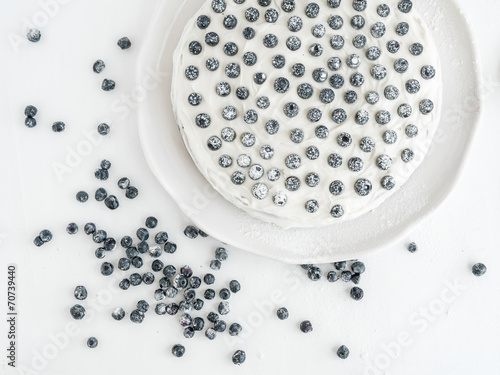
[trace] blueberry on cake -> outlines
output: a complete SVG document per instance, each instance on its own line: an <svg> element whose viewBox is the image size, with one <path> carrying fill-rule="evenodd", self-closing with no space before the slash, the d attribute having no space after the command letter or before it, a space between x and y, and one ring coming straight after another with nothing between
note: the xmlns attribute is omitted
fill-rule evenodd
<svg viewBox="0 0 500 375"><path fill-rule="evenodd" d="M175 53L172 89L173 108L185 144L199 170L220 194L250 215L285 228L322 226L353 219L374 209L403 186L423 160L439 123L442 89L439 55L429 30L414 8L411 0L317 0L313 2L298 0L208 0L186 25Z"/></svg>

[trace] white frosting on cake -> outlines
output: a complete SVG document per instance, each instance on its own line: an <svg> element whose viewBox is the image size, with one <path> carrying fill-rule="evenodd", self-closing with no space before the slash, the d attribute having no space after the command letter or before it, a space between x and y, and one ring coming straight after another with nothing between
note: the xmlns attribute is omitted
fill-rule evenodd
<svg viewBox="0 0 500 375"><path fill-rule="evenodd" d="M261 7L256 0L247 0L242 4L237 4L232 0L227 0L224 13L215 13L208 0L186 26L174 55L172 94L173 107L184 142L200 172L225 198L251 215L285 228L319 226L355 218L377 207L404 184L422 161L430 145L440 118L442 89L439 56L430 32L425 23L413 9L408 13L401 12L395 0L369 1L366 10L359 12L353 9L352 1L343 0L338 8L329 7L326 0L317 1L320 8L318 17L310 18L305 15L306 2L298 0L294 12L287 13L281 9L281 1L272 0L269 6ZM253 164L264 167L264 176L254 181L248 176L249 168L239 167L236 160L240 154L250 155ZM231 142L222 141L221 149L212 152L207 146L207 141L212 135L221 138L221 130L227 127L234 128L237 137ZM358 179L368 179L373 186L369 195L361 196L353 188ZM315 89L312 98L302 99L297 95L297 86L307 82ZM288 19L296 14L303 20L302 29L296 33L287 28ZM369 72L377 63L387 68L387 77L376 81ZM269 190L266 199L256 199L252 192L254 185L260 183L265 184ZM298 169L289 169L284 162L289 154L299 154L302 163ZM374 38L369 31L375 22L383 22L387 28L382 38ZM333 89L336 98L329 104L321 103L318 92L327 88ZM273 86L278 77L285 77L291 85L286 93L278 93ZM291 176L299 177L302 186L296 191L287 191L284 180ZM224 72L228 63L238 63L241 70L239 77L230 79ZM348 169L348 160L354 157L362 158L365 166L358 173ZM312 71L318 68L326 68L329 78L320 84L312 78ZM359 144L362 137L371 137L375 142L374 150L368 153L361 150ZM380 125L375 120L376 112L383 110L391 112L391 121L386 125ZM284 114L283 106L290 102L296 103L300 110L296 117L290 118ZM223 108L229 105L235 107L239 115L229 122L221 116ZM245 147L240 141L241 134L247 132L254 133L256 140L254 147ZM342 88L336 90L330 86L329 79L334 74L340 74L346 79ZM291 36L299 36L302 46L294 53L287 48L286 40ZM371 62L365 55L367 48L377 45L382 51L381 57ZM347 120L340 124L335 123L331 117L333 110L343 108L347 114ZM216 85L220 82L228 82L232 92L224 98L216 94ZM211 125L202 129L195 124L195 117L202 113L209 114ZM334 50L329 43L332 35L342 35L346 43L342 49ZM402 57L409 62L409 69L403 74L394 71L394 62ZM345 189L338 197L330 193L329 187L333 180L341 180ZM384 90L389 84L399 88L399 97L395 100L385 99ZM218 33L220 40L217 46L212 47L205 44L205 35L208 31ZM404 86L410 78L420 81L420 91L415 94L408 93ZM344 149L337 142L337 136L344 131L352 136L352 144ZM327 22L332 14L341 16L344 22L341 29L333 30ZM426 116L419 111L420 101L430 99L434 104L434 110ZM341 154L344 163L338 168L332 168L328 163L328 156L334 153ZM380 155L389 155L393 165L387 170L381 170L376 162ZM265 48L262 41L266 34L275 34L279 41L275 48ZM363 109L369 112L370 120L364 125L358 125L355 121L356 112ZM438 71L433 79L424 79L421 74L422 66L432 65ZM292 75L290 69L294 63L303 63L306 69L305 75L299 78ZM244 12L251 7L257 8L260 14L257 22L247 22ZM362 29L356 31L351 25L351 17L362 14L366 23ZM313 188L305 184L306 174L314 172L320 176L320 183ZM304 133L303 143L293 143L290 139L290 130L300 128ZM394 130L398 136L397 142L391 145L384 142L382 136L386 130ZM347 67L346 60L351 53L361 57L361 65L355 69ZM235 29L229 30L224 27L223 20L226 15L235 15L238 21ZM364 76L365 82L361 87L353 87L349 81L351 75L358 72ZM312 107L322 110L322 119L317 122L308 121L307 114ZM270 120L276 120L281 125L276 135L267 134L265 124ZM398 115L398 106L409 103L413 110L410 117L404 119ZM265 11L271 8L277 9L279 17L276 23L265 22ZM338 56L343 62L338 72L328 69L328 59ZM257 122L250 124L244 123L243 116L249 110L255 110L259 116ZM237 55L229 56L222 51L226 42L234 42L238 48ZM247 51L257 54L257 63L252 66L245 65L242 58ZM325 25L326 33L321 39L314 37L310 29L317 24ZM271 159L265 160L260 155L261 146L271 145L275 152ZM366 35L366 47L359 49L354 47L352 41L357 34ZM197 67L200 76L194 80L186 79L185 69L191 65ZM199 15L208 15L211 21L209 27L203 30L196 26ZM307 159L305 152L310 145L319 148L320 156L315 160ZM392 190L383 189L380 181L385 176L392 176L396 184ZM309 46L314 43L320 43L324 51L318 58L309 54ZM204 64L211 56L219 59L219 69L210 72ZM395 32L399 22L407 22L410 26L409 33L401 37ZM280 69L273 67L272 58L279 54L286 57L286 65ZM376 91L380 97L379 102L371 106L364 98L369 91ZM243 172L246 177L242 185L232 184L231 175L237 171ZM268 180L267 173L271 168L279 168L282 177L275 182ZM325 125L329 131L328 137L320 140L315 134L315 127ZM408 49L414 43L421 43L424 47L422 55L413 56ZM351 90L356 91L358 98L354 104L345 103L344 93ZM310 199L319 202L319 209L314 213L306 212L305 205ZM238 86L249 89L249 98L241 101L235 94ZM273 201L273 196L280 192L286 194L286 204L278 207ZM202 46L202 52L196 55L190 53L188 45L197 40ZM418 136L411 138L405 134L405 128L410 124L418 126ZM188 96L193 93L201 94L202 102L195 107L188 102ZM230 155L233 161L229 168L221 168L219 158L223 155ZM262 96L269 97L270 107L261 110L255 102ZM389 17L382 17L377 14L379 4L387 4L390 8ZM388 51L386 45L392 39L400 43L399 51L393 54ZM257 35L251 40L245 39L242 34L244 27L252 27ZM401 151L411 149L414 153L414 159L407 163L402 160ZM265 73L268 79L260 86L254 82L254 73ZM338 218L332 217L331 208L337 205L342 206L344 214Z"/></svg>

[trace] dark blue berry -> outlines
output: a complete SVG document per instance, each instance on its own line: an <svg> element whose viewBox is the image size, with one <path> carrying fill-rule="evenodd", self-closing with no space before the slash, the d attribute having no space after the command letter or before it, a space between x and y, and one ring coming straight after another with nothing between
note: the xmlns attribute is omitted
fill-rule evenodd
<svg viewBox="0 0 500 375"><path fill-rule="evenodd" d="M224 288L219 291L219 295L221 299L226 300L230 298L231 294L231 293L228 288Z"/></svg>
<svg viewBox="0 0 500 375"><path fill-rule="evenodd" d="M277 309L277 315L280 320L284 320L288 319L289 315L288 309L284 307Z"/></svg>
<svg viewBox="0 0 500 375"><path fill-rule="evenodd" d="M136 306L138 310L144 313L146 313L147 312L149 308L149 304L144 300L141 300L137 302Z"/></svg>
<svg viewBox="0 0 500 375"><path fill-rule="evenodd" d="M28 31L26 36L29 41L35 43L36 43L40 40L41 36L41 34L40 30L34 28L30 28Z"/></svg>
<svg viewBox="0 0 500 375"><path fill-rule="evenodd" d="M281 4L281 7L283 11L288 12L292 12L295 8L295 0L283 0Z"/></svg>
<svg viewBox="0 0 500 375"><path fill-rule="evenodd" d="M40 239L45 243L51 241L53 237L51 231L44 229L46 230L42 230L39 234Z"/></svg>
<svg viewBox="0 0 500 375"><path fill-rule="evenodd" d="M216 259L217 260L212 260L210 263L210 268L214 270L220 270L221 266L221 262L220 261Z"/></svg>
<svg viewBox="0 0 500 375"><path fill-rule="evenodd" d="M305 320L300 323L300 330L304 333L309 333L313 331L313 327L310 321L309 320Z"/></svg>
<svg viewBox="0 0 500 375"><path fill-rule="evenodd" d="M116 247L116 241L113 237L109 237L105 239L104 242L103 246L106 251L113 251Z"/></svg>
<svg viewBox="0 0 500 375"><path fill-rule="evenodd" d="M477 263L473 265L472 270L473 275L478 277L482 276L486 273L487 269L487 267L482 263Z"/></svg>
<svg viewBox="0 0 500 375"><path fill-rule="evenodd" d="M133 284L132 284L130 280L125 278L121 281L120 281L119 285L120 289L125 290L129 289L130 285L135 285ZM139 282L142 282L142 278L141 281ZM139 284L134 284L137 285Z"/></svg>
<svg viewBox="0 0 500 375"><path fill-rule="evenodd" d="M117 45L123 50L127 49L131 47L131 42L128 37L123 37L118 40Z"/></svg>
<svg viewBox="0 0 500 375"><path fill-rule="evenodd" d="M41 238L39 237L41 236L36 236L34 240L33 241L34 245L39 247L41 246L46 242L43 242Z"/></svg>
<svg viewBox="0 0 500 375"><path fill-rule="evenodd" d="M188 48L191 54L193 55L197 55L201 53L202 49L202 45L197 41L193 41L189 44Z"/></svg>
<svg viewBox="0 0 500 375"><path fill-rule="evenodd" d="M171 242L166 242L164 245L164 251L169 254L171 254L175 253L176 249L177 249L177 245L175 243Z"/></svg>
<svg viewBox="0 0 500 375"><path fill-rule="evenodd" d="M313 266L308 271L308 276L310 280L315 281L316 281L320 280L323 274L323 272L319 267Z"/></svg>
<svg viewBox="0 0 500 375"><path fill-rule="evenodd" d="M142 323L145 317L145 313L137 309L134 309L130 314L130 320L135 323L139 323L138 324Z"/></svg>
<svg viewBox="0 0 500 375"><path fill-rule="evenodd" d="M225 331L227 326L226 322L222 320L217 320L214 324L214 326L213 327L216 332L221 333Z"/></svg>
<svg viewBox="0 0 500 375"><path fill-rule="evenodd" d="M111 263L107 262L103 262L101 265L100 270L102 275L107 276L111 275L112 274L114 270L114 266Z"/></svg>
<svg viewBox="0 0 500 375"><path fill-rule="evenodd" d="M25 122L25 126L29 127L27 128L32 128L36 126L37 124L37 122L35 118L31 117L26 117Z"/></svg>
<svg viewBox="0 0 500 375"><path fill-rule="evenodd" d="M84 287L86 286L78 285L80 286L76 286L74 292L74 297L78 300L85 300L87 297L88 293L86 288Z"/></svg>
<svg viewBox="0 0 500 375"><path fill-rule="evenodd" d="M105 206L112 210L113 210L119 207L119 202L115 195L111 195L107 197L106 197L104 201Z"/></svg>
<svg viewBox="0 0 500 375"><path fill-rule="evenodd" d="M149 248L149 246L147 242L146 241L142 241L137 244L137 251L142 254L146 254L148 252Z"/></svg>
<svg viewBox="0 0 500 375"><path fill-rule="evenodd" d="M345 270L343 272L342 270L341 277L342 281L347 282L349 282L350 281L352 277L352 273L350 271L346 270Z"/></svg>
<svg viewBox="0 0 500 375"><path fill-rule="evenodd" d="M240 365L245 362L246 358L246 353L242 350L238 350L233 354L232 359L233 364L238 365Z"/></svg>
<svg viewBox="0 0 500 375"><path fill-rule="evenodd" d="M192 276L189 280L189 284L191 288L196 289L200 287L201 285L201 280L200 278L196 276Z"/></svg>
<svg viewBox="0 0 500 375"><path fill-rule="evenodd" d="M205 15L200 15L197 19L197 23L196 21L197 26L201 29L205 29L210 25L210 21L211 22L209 17Z"/></svg>
<svg viewBox="0 0 500 375"><path fill-rule="evenodd" d="M100 60L96 60L94 64L93 65L93 71L98 74L99 74L104 70L105 66L105 65L104 61Z"/></svg>
<svg viewBox="0 0 500 375"><path fill-rule="evenodd" d="M60 122L54 122L52 126L52 130L57 133L60 132L64 131L66 126L64 122L58 121Z"/></svg>
<svg viewBox="0 0 500 375"><path fill-rule="evenodd" d="M175 266L171 265L167 265L163 270L163 274L167 277L173 277L176 273L177 271Z"/></svg>
<svg viewBox="0 0 500 375"><path fill-rule="evenodd" d="M133 199L137 197L138 195L138 190L137 188L133 186L129 186L126 190L125 196L130 199Z"/></svg>
<svg viewBox="0 0 500 375"><path fill-rule="evenodd" d="M202 309L204 304L204 301L198 298L194 301L193 302L193 308L198 311Z"/></svg>
<svg viewBox="0 0 500 375"><path fill-rule="evenodd" d="M96 348L98 346L98 342L97 338L93 337L89 337L91 338L88 338L87 342L87 346L90 348Z"/></svg>
<svg viewBox="0 0 500 375"><path fill-rule="evenodd" d="M145 272L142 277L143 281L146 285L150 285L154 282L155 278L154 274L150 272Z"/></svg>
<svg viewBox="0 0 500 375"><path fill-rule="evenodd" d="M175 303L170 303L172 304L167 305L166 310L167 314L172 316L177 314L179 310L179 306Z"/></svg>
<svg viewBox="0 0 500 375"><path fill-rule="evenodd" d="M225 301L221 302L220 302L218 306L218 311L220 315L227 315L230 311L230 306L229 302Z"/></svg>
<svg viewBox="0 0 500 375"><path fill-rule="evenodd" d="M204 298L207 300L213 300L211 299L215 298L215 291L212 289L206 289L204 293Z"/></svg>
<svg viewBox="0 0 500 375"><path fill-rule="evenodd" d="M346 359L349 355L349 349L344 345L343 345L339 347L337 351L337 356L342 359Z"/></svg>
<svg viewBox="0 0 500 375"><path fill-rule="evenodd" d="M26 105L24 112L25 116L30 117L35 117L37 113L37 109L36 107L32 105L28 105L27 107Z"/></svg>
<svg viewBox="0 0 500 375"><path fill-rule="evenodd" d="M361 274L365 272L365 267L364 263L360 262L361 261L357 261L351 264L351 270L355 273Z"/></svg>
<svg viewBox="0 0 500 375"><path fill-rule="evenodd" d="M118 321L123 319L125 316L125 312L123 308L119 307L113 311L111 315L114 319Z"/></svg>
<svg viewBox="0 0 500 375"><path fill-rule="evenodd" d="M107 191L103 188L98 188L95 193L95 197L96 201L103 201L107 196Z"/></svg>
<svg viewBox="0 0 500 375"><path fill-rule="evenodd" d="M235 28L238 22L236 16L232 15L226 15L223 20L223 24L225 28L230 30Z"/></svg>
<svg viewBox="0 0 500 375"><path fill-rule="evenodd" d="M118 269L123 270L121 271L126 271L130 269L131 262L130 261L128 258L120 258L117 265Z"/></svg>
<svg viewBox="0 0 500 375"><path fill-rule="evenodd" d="M137 228L136 234L137 238L142 241L145 241L149 239L149 233L147 229L145 228L139 228L138 230Z"/></svg>
<svg viewBox="0 0 500 375"><path fill-rule="evenodd" d="M327 278L328 282L336 282L339 278L338 273L334 271L329 271L327 275Z"/></svg>
<svg viewBox="0 0 500 375"><path fill-rule="evenodd" d="M131 259L131 264L136 268L141 268L143 265L143 260L140 256L136 256Z"/></svg>
<svg viewBox="0 0 500 375"><path fill-rule="evenodd" d="M199 233L197 228L193 226L189 225L185 228L184 232L185 236L191 239L195 239L198 235Z"/></svg>
<svg viewBox="0 0 500 375"><path fill-rule="evenodd" d="M142 282L142 277L141 275L137 273L132 273L129 278L130 280L130 284L133 286L137 286L141 284Z"/></svg>
<svg viewBox="0 0 500 375"><path fill-rule="evenodd" d="M86 311L84 307L78 304L76 304L70 308L70 313L72 317L76 320L82 320L85 315Z"/></svg>
<svg viewBox="0 0 500 375"><path fill-rule="evenodd" d="M215 276L213 274L209 273L208 273L204 275L203 281L208 285L212 285L215 281Z"/></svg>
<svg viewBox="0 0 500 375"><path fill-rule="evenodd" d="M209 312L207 316L207 320L212 323L214 323L219 320L219 315L217 313L213 312Z"/></svg>
<svg viewBox="0 0 500 375"><path fill-rule="evenodd" d="M357 287L353 287L350 292L350 296L355 300L360 300L363 298L364 294L363 290L361 288Z"/></svg>
<svg viewBox="0 0 500 375"><path fill-rule="evenodd" d="M255 36L255 31L254 29L250 27L245 27L242 32L245 39L250 40L254 38Z"/></svg>
<svg viewBox="0 0 500 375"><path fill-rule="evenodd" d="M234 324L231 324L228 330L230 336L235 336L239 335L242 331L242 327L241 325L237 323L232 323Z"/></svg>
<svg viewBox="0 0 500 375"><path fill-rule="evenodd" d="M104 79L101 86L102 90L107 91L109 91L114 90L116 85L114 80L109 79Z"/></svg>
<svg viewBox="0 0 500 375"><path fill-rule="evenodd" d="M215 339L217 334L215 330L211 327L205 331L205 335L209 340L213 340Z"/></svg>

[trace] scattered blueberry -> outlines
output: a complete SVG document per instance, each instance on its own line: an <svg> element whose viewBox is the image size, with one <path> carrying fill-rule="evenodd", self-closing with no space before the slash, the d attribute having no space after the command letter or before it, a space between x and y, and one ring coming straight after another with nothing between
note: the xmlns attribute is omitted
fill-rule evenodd
<svg viewBox="0 0 500 375"><path fill-rule="evenodd" d="M41 33L40 30L34 28L30 28L27 33L27 39L31 42L35 43L39 41L41 37Z"/></svg>
<svg viewBox="0 0 500 375"><path fill-rule="evenodd" d="M220 261L216 259L217 260L212 260L210 263L210 268L214 270L220 270L221 266L221 262Z"/></svg>
<svg viewBox="0 0 500 375"><path fill-rule="evenodd" d="M238 350L233 354L232 358L232 362L236 365L241 365L246 359L246 353L242 350Z"/></svg>
<svg viewBox="0 0 500 375"><path fill-rule="evenodd" d="M52 130L57 133L64 131L66 126L64 122L60 122L60 121L58 122L54 122L52 126Z"/></svg>
<svg viewBox="0 0 500 375"><path fill-rule="evenodd" d="M416 243L415 242L411 242L407 247L408 251L410 251L412 253L416 252L418 249L418 247Z"/></svg>
<svg viewBox="0 0 500 375"><path fill-rule="evenodd" d="M115 195L111 195L107 197L106 197L104 201L105 205L110 209L113 210L119 207L119 202Z"/></svg>
<svg viewBox="0 0 500 375"><path fill-rule="evenodd" d="M337 356L342 359L346 359L349 355L349 349L344 345L343 345L339 347L337 351Z"/></svg>
<svg viewBox="0 0 500 375"><path fill-rule="evenodd" d="M115 89L115 81L114 81L110 79L104 79L101 86L102 90L106 91L110 91Z"/></svg>
<svg viewBox="0 0 500 375"><path fill-rule="evenodd" d="M137 188L133 186L129 186L126 190L125 196L130 199L135 199L138 195L138 190Z"/></svg>
<svg viewBox="0 0 500 375"><path fill-rule="evenodd" d="M350 292L350 296L355 300L360 300L363 298L364 294L363 290L361 288L357 287L353 287Z"/></svg>
<svg viewBox="0 0 500 375"><path fill-rule="evenodd" d="M51 232L51 231L44 229L46 230L42 230L39 234L40 239L45 243L46 243L52 240L53 236Z"/></svg>
<svg viewBox="0 0 500 375"><path fill-rule="evenodd" d="M280 320L284 320L288 318L289 317L289 313L287 309L288 308L282 307L277 310L277 315Z"/></svg>
<svg viewBox="0 0 500 375"><path fill-rule="evenodd" d="M104 136L105 135L109 134L110 128L110 126L109 125L105 123L102 123L98 125L97 130L99 134Z"/></svg>
<svg viewBox="0 0 500 375"><path fill-rule="evenodd" d="M91 338L88 338L87 342L87 346L90 348L96 348L98 346L98 342L97 338L93 337L89 337Z"/></svg>
<svg viewBox="0 0 500 375"><path fill-rule="evenodd" d="M104 262L101 264L100 271L101 269L101 274L105 276L108 276L112 274L114 270L114 266L110 263L108 262Z"/></svg>
<svg viewBox="0 0 500 375"><path fill-rule="evenodd" d="M114 319L118 321L123 319L125 316L125 312L123 308L119 307L113 311L111 315Z"/></svg>
<svg viewBox="0 0 500 375"><path fill-rule="evenodd" d="M131 47L131 43L128 37L123 37L118 40L117 45L123 50L127 49Z"/></svg>
<svg viewBox="0 0 500 375"><path fill-rule="evenodd" d="M34 241L33 241L36 246L39 247L43 245L44 243L40 237L41 236L36 236L38 237L35 237Z"/></svg>
<svg viewBox="0 0 500 375"><path fill-rule="evenodd" d="M74 291L74 295L77 300L85 300L87 297L88 293L86 288L84 287L86 286L78 285L80 286L76 286Z"/></svg>
<svg viewBox="0 0 500 375"><path fill-rule="evenodd" d="M29 127L27 128L32 128L36 126L37 124L37 122L35 118L31 117L26 117L25 122L25 126Z"/></svg>
<svg viewBox="0 0 500 375"><path fill-rule="evenodd" d="M487 269L487 267L482 263L477 263L473 265L472 270L473 275L478 277L482 276L486 273Z"/></svg>
<svg viewBox="0 0 500 375"><path fill-rule="evenodd" d="M104 61L100 60L96 60L96 61L93 65L93 71L98 74L99 74L105 69L105 65Z"/></svg>
<svg viewBox="0 0 500 375"><path fill-rule="evenodd" d="M300 323L300 330L304 333L309 333L313 331L313 327L310 321L306 320Z"/></svg>
<svg viewBox="0 0 500 375"><path fill-rule="evenodd" d="M308 276L310 280L315 281L316 281L320 280L323 274L323 272L320 267L312 266L308 271Z"/></svg>
<svg viewBox="0 0 500 375"><path fill-rule="evenodd" d="M327 278L328 282L334 282L338 281L339 277L337 272L333 271L329 271L327 275Z"/></svg>
<svg viewBox="0 0 500 375"><path fill-rule="evenodd" d="M70 313L72 317L76 320L82 320L85 315L86 311L84 307L78 304L76 304L70 308Z"/></svg>
<svg viewBox="0 0 500 375"><path fill-rule="evenodd" d="M349 282L350 281L352 277L352 273L350 271L346 270L345 270L343 272L342 270L341 277L342 281L347 282Z"/></svg>
<svg viewBox="0 0 500 375"><path fill-rule="evenodd" d="M133 310L130 314L130 320L135 323L139 323L138 324L142 323L145 317L145 314L141 311L137 309L135 310Z"/></svg>

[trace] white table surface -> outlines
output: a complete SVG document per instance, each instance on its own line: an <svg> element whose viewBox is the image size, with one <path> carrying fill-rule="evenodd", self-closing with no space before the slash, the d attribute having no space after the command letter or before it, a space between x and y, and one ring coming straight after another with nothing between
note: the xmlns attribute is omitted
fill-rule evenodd
<svg viewBox="0 0 500 375"><path fill-rule="evenodd" d="M216 274L216 290L236 278L242 283L242 292L231 296L232 310L225 321L242 323L245 333L238 339L223 333L212 343L200 334L189 340L184 338L176 318L158 316L151 310L141 325L132 324L128 318L116 323L109 314L118 305L130 313L136 301L145 297L153 307L152 288L142 285L124 292L116 288L121 270L106 278L99 274L100 261L94 257L95 244L82 232L84 222L92 221L116 238L133 233L152 214L178 245L177 253L164 258L166 263L191 265L198 275L206 274L218 241L213 238L189 240L181 233L189 221L161 187L146 165L138 138L135 100L127 101L136 86L134 70L139 48L158 1L25 0L0 3L0 168L0 374L119 374L185 372L261 374L309 373L326 374L498 374L500 366L500 285L496 276L500 269L500 256L497 237L500 215L498 159L500 79L499 23L490 15L500 13L499 0L459 1L476 37L482 70L483 92L478 94L485 112L467 165L457 187L441 207L409 236L390 248L362 259L367 268L360 285L366 291L363 301L355 302L348 296L352 284L309 281L299 266L283 264L230 248L230 258ZM17 264L16 370L7 366L7 265ZM69 307L77 302L72 295L74 286L86 284L90 296L81 304L87 307L87 316L79 322L69 316ZM92 198L93 192L101 185L118 196L121 206L114 213ZM141 192L136 201L127 200L116 186L117 179L126 175ZM25 21L41 25L42 40L34 45L22 38ZM37 128L25 128L23 110L28 103L38 106ZM112 162L109 181L100 182L92 174L104 157ZM33 238L45 227L53 231L54 239L39 249L32 244ZM239 369L230 362L235 349L245 349L248 359ZM487 264L488 272L479 279L470 274L471 265L479 261ZM104 76L115 80L118 88L110 94L99 89ZM111 125L111 133L104 138L91 135L102 121ZM186 346L186 353L182 359L173 358L169 349L178 342ZM106 69L100 76L93 73L90 66L98 57L106 62ZM343 362L334 354L342 343L350 347L350 357ZM134 43L130 50L120 51L115 42L124 35ZM310 319L315 331L306 335L298 330L299 321ZM290 319L279 322L274 311L284 305L290 310ZM73 198L78 190L89 191L91 198L83 206ZM49 126L55 121L65 121L67 130L55 135ZM65 232L66 225L73 221L80 225L80 232L72 237ZM85 345L89 335L99 338L99 346L91 351ZM420 249L412 255L405 248L409 241L416 241ZM457 112L474 109L475 103L457 103ZM218 299L205 304L203 315L216 307ZM118 260L120 247L108 258ZM323 265L325 272L334 267Z"/></svg>

